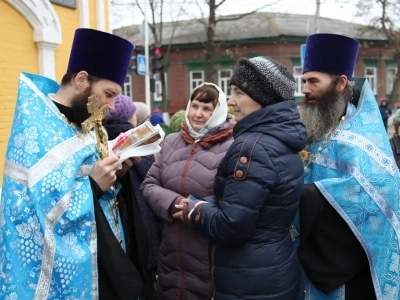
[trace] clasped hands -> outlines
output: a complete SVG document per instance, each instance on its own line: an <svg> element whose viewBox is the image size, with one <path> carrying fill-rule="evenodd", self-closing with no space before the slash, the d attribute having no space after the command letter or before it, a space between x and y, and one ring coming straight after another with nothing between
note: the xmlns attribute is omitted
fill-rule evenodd
<svg viewBox="0 0 400 300"><path fill-rule="evenodd" d="M184 221L184 212L185 208L191 200L187 198L181 198L178 203L178 204L175 205L175 207L178 211L172 215L173 218L181 220L183 223ZM190 219L191 214L195 208L199 205L208 202L204 201L200 200L201 201L195 201L194 207L192 209L188 214L188 219Z"/></svg>
<svg viewBox="0 0 400 300"><path fill-rule="evenodd" d="M122 168L118 169L118 164L119 158L116 156L110 156L98 161L94 164L90 175L94 181L98 184L102 191L105 191L111 187L117 179L117 177L121 177L125 175L125 174L133 164L141 161L141 157L132 157L125 160L122 164Z"/></svg>

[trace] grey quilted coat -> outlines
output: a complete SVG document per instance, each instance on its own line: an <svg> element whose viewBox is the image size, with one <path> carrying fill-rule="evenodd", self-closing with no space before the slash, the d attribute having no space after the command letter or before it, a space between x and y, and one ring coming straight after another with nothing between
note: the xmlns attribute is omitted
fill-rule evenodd
<svg viewBox="0 0 400 300"><path fill-rule="evenodd" d="M175 205L181 197L193 196L200 199L213 194L213 185L218 165L232 142L233 121L228 118L226 122L213 128L199 141L195 142L188 133L185 122L182 126L181 132L168 135L163 144L161 152L156 156L155 162L149 171L141 187L144 198L156 215L164 221L164 225L159 253L159 262L158 267L161 298L167 300L181 299L190 300L204 299L211 300L213 291L213 285L210 274L208 251L208 239L195 229L191 229L181 221L172 218L172 214L176 212ZM192 206L190 203L184 212L185 217Z"/></svg>

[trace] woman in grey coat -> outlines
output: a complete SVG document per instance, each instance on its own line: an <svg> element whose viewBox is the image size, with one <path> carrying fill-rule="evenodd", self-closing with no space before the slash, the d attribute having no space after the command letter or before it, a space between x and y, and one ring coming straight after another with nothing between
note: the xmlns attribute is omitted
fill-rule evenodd
<svg viewBox="0 0 400 300"><path fill-rule="evenodd" d="M199 232L189 228L183 222L183 217L187 216L194 203L191 199L202 199L213 194L213 184L219 162L225 154L232 142L232 134L234 123L227 111L226 95L215 85L211 83L204 83L194 90L187 105L185 121L180 132L171 134L166 137L162 148L141 187L144 198L156 215L164 221L164 227L161 240L158 270L161 299L171 300L178 299L183 300L212 299L213 285L210 275L208 252L208 239ZM184 205L185 210L177 210L175 205Z"/></svg>

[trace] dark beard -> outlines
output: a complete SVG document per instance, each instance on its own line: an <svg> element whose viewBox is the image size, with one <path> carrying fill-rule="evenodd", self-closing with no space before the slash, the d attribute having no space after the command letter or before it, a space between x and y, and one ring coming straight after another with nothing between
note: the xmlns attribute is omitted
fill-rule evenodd
<svg viewBox="0 0 400 300"><path fill-rule="evenodd" d="M307 95L303 104L299 109L301 118L307 130L308 138L308 143L314 143L323 137L335 127L338 125L340 118L344 115L347 104L347 102L343 95L337 92L333 83L319 99L313 96ZM307 99L315 99L317 103L309 104L307 103Z"/></svg>
<svg viewBox="0 0 400 300"><path fill-rule="evenodd" d="M70 121L75 123L77 126L81 128L81 124L87 119L91 116L87 109L88 97L92 94L92 90L90 85L88 88L79 95L72 99L71 114L72 120L70 120Z"/></svg>

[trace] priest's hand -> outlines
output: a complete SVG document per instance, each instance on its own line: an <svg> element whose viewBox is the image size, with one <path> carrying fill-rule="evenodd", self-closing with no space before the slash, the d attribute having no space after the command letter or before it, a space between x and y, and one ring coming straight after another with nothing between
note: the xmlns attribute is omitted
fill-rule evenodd
<svg viewBox="0 0 400 300"><path fill-rule="evenodd" d="M116 180L116 174L118 166L118 157L114 156L109 156L95 163L91 172L90 175L94 181L98 184L102 191L105 191L113 185Z"/></svg>

